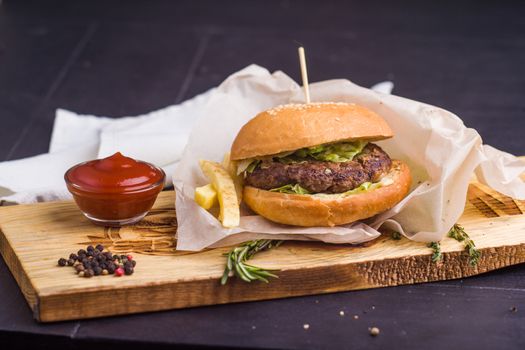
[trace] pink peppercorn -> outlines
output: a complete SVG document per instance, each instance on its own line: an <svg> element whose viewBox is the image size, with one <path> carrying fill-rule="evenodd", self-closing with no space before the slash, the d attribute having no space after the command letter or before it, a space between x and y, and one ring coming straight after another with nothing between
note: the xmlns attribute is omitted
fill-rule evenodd
<svg viewBox="0 0 525 350"><path fill-rule="evenodd" d="M128 254L127 257L128 261L132 261L133 260L133 256L130 254Z"/></svg>
<svg viewBox="0 0 525 350"><path fill-rule="evenodd" d="M122 276L124 273L124 269L120 267L115 270L115 275L118 277Z"/></svg>

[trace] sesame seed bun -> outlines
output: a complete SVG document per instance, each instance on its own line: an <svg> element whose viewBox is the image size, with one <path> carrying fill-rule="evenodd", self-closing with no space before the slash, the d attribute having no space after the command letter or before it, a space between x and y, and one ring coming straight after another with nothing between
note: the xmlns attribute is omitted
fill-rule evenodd
<svg viewBox="0 0 525 350"><path fill-rule="evenodd" d="M356 104L325 102L323 103L299 104L282 105L260 113L241 128L231 148L231 160L239 160L297 150L301 148L336 142L360 140L375 141L393 137L392 131L384 119L374 112L364 107Z"/></svg>

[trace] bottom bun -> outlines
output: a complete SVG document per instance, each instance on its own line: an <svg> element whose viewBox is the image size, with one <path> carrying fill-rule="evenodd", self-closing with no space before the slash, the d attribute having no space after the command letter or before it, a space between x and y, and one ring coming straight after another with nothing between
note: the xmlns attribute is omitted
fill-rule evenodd
<svg viewBox="0 0 525 350"><path fill-rule="evenodd" d="M370 217L389 209L399 202L408 194L411 183L410 170L406 164L398 160L394 160L390 171L381 181L388 184L376 189L361 193L348 195L338 194L303 195L272 192L249 186L244 187L243 201L256 213L270 220L278 223L299 226L332 226L346 224Z"/></svg>

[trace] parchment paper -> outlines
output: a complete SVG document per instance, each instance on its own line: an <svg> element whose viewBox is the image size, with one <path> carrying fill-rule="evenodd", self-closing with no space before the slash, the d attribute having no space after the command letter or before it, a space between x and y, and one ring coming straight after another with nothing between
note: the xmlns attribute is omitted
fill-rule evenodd
<svg viewBox="0 0 525 350"><path fill-rule="evenodd" d="M525 200L525 184L518 177L525 170L525 165L513 156L482 144L481 138L475 130L465 127L461 119L446 110L415 101L362 88L346 80L333 80L310 84L311 101L339 101L355 103L366 106L384 117L394 132L394 139L377 142L391 157L405 161L412 171L413 183L410 194L392 209L366 221L332 228L322 227L302 228L276 224L243 210L240 227L232 229L224 229L216 218L196 204L193 199L194 188L208 182L199 169L198 160L205 159L221 162L224 154L230 150L231 144L242 125L261 111L286 103L304 103L303 88L279 70L271 75L266 69L252 65L230 76L215 90L201 110L202 114L194 127L173 178L176 195L176 205L178 225L178 237L177 250L200 250L206 247L223 246L259 238L306 240L318 240L331 243L360 243L374 239L381 234L376 230L383 224L391 226L409 238L418 241L440 241L463 212L469 180L475 170L480 180L505 194Z"/></svg>

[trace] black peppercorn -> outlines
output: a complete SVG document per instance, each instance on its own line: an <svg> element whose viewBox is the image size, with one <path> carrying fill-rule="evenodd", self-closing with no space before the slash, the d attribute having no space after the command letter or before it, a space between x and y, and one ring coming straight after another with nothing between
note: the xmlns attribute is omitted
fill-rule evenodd
<svg viewBox="0 0 525 350"><path fill-rule="evenodd" d="M133 274L136 262L131 255L114 255L108 250L104 251L104 247L100 244L97 244L96 247L89 245L86 250L82 249L78 250L77 254L73 253L69 254L69 259L62 258L58 260L58 266L64 266L68 265L73 267L78 275L84 277L91 277L101 275L115 274L121 276L124 274L129 275Z"/></svg>

